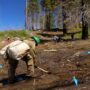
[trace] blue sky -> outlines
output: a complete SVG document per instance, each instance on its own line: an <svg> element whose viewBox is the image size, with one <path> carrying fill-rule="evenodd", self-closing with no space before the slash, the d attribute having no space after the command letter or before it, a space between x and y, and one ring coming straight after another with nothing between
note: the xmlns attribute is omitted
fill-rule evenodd
<svg viewBox="0 0 90 90"><path fill-rule="evenodd" d="M24 29L25 21L25 12L24 14L25 6L25 0L0 0L0 31L3 30L11 30L20 29Z"/></svg>

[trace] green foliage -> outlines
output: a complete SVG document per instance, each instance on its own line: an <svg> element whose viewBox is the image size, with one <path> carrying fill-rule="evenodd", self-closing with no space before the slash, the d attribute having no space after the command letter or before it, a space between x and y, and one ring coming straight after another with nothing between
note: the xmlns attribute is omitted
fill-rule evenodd
<svg viewBox="0 0 90 90"><path fill-rule="evenodd" d="M32 14L39 13L39 8L40 10L38 0L29 0L28 3L27 8L28 6L27 10L28 8L28 14L31 14L34 13Z"/></svg>
<svg viewBox="0 0 90 90"><path fill-rule="evenodd" d="M33 26L34 28L36 22L39 21L40 23L41 28L43 28L43 24L42 26L44 20L43 17L38 18L41 20L38 20L37 15L39 15L40 6L41 3L41 7L42 9L45 13L45 25L44 25L47 30L51 29L54 25L54 19L56 16L54 17L53 15L55 11L56 12L55 15L56 13L60 14L61 15L56 15L58 16L58 20L56 19L57 24L59 24L56 26L62 26L63 28L63 33L67 33L68 28L67 30L67 28L74 25L74 24L78 24L81 20L81 15L83 16L84 20L87 20L85 21L90 22L90 11L89 13L90 9L90 0L42 0L41 1L40 5L39 2L38 1L40 0L28 0L28 6L27 4L28 9L27 7L29 18L31 19L28 19L33 21L31 23L32 27L33 30ZM82 34L76 34L76 37L80 36ZM84 2L84 5L82 5L82 1ZM57 13L59 12L61 12L61 13ZM88 17L87 18L87 19L84 18ZM72 32L75 30L71 29L73 30ZM34 20L37 19L36 21ZM42 14L42 11L41 12Z"/></svg>
<svg viewBox="0 0 90 90"><path fill-rule="evenodd" d="M45 11L49 11L56 10L58 5L58 0L41 0L41 5L43 10Z"/></svg>
<svg viewBox="0 0 90 90"><path fill-rule="evenodd" d="M57 3L58 0L41 0L41 2L42 10L45 11L46 16L45 19L45 27L48 31L49 30L54 26L54 15L53 17L54 10L55 12L58 8L58 3L57 5L58 1Z"/></svg>
<svg viewBox="0 0 90 90"><path fill-rule="evenodd" d="M27 10L26 11L27 11L27 14L26 14L27 16L26 16L28 19L27 20L26 26L29 28L31 25L32 29L34 29L34 24L35 24L35 22L37 22L38 21L38 14L40 10L40 6L38 0L28 0L27 5L26 6L28 7L26 8ZM29 20L31 20L29 21ZM30 22L30 21L32 21ZM35 18L36 17L36 18Z"/></svg>

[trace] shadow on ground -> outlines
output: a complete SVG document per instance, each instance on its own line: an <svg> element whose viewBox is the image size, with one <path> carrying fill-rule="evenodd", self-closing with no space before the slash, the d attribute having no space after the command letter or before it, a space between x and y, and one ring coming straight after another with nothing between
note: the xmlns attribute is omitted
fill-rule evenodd
<svg viewBox="0 0 90 90"><path fill-rule="evenodd" d="M41 43L45 43L50 42L53 40L49 40L41 39Z"/></svg>
<svg viewBox="0 0 90 90"><path fill-rule="evenodd" d="M55 36L55 35L59 37L59 36L63 37L65 35L61 34L54 34L42 33L38 33L38 35L40 35L44 37L51 37Z"/></svg>
<svg viewBox="0 0 90 90"><path fill-rule="evenodd" d="M45 31L50 32L54 32L61 31L62 33L63 29L55 28L48 30L46 29L42 31Z"/></svg>
<svg viewBox="0 0 90 90"><path fill-rule="evenodd" d="M63 39L64 42L68 42L73 41L82 40L80 38L76 38L74 39Z"/></svg>
<svg viewBox="0 0 90 90"><path fill-rule="evenodd" d="M28 77L24 74L19 74L21 75L16 75L15 78L14 82L15 80L14 84L15 83L26 80ZM4 85L9 85L8 78L5 78L1 80L0 79L0 83L2 83Z"/></svg>
<svg viewBox="0 0 90 90"><path fill-rule="evenodd" d="M62 40L57 42L57 43L62 42L69 42L81 40L80 38L72 39L63 39L62 37ZM41 42L42 44L50 42L55 42L51 39L52 40L41 39Z"/></svg>

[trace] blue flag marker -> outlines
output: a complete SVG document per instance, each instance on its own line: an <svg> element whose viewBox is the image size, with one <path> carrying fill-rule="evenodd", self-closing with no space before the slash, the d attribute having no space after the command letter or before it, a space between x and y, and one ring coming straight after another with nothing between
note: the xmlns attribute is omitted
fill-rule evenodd
<svg viewBox="0 0 90 90"><path fill-rule="evenodd" d="M3 65L0 65L0 68L3 68Z"/></svg>
<svg viewBox="0 0 90 90"><path fill-rule="evenodd" d="M90 51L86 52L89 54L90 54Z"/></svg>
<svg viewBox="0 0 90 90"><path fill-rule="evenodd" d="M77 80L74 76L73 79L73 80L76 86L78 86L78 78Z"/></svg>

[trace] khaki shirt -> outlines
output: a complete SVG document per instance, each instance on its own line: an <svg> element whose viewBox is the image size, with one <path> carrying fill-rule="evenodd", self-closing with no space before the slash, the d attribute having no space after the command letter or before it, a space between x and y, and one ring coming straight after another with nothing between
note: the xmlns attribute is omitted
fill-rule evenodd
<svg viewBox="0 0 90 90"><path fill-rule="evenodd" d="M34 60L35 58L35 42L33 41L28 40L24 40L24 42L28 44L30 48L30 54L33 58Z"/></svg>

